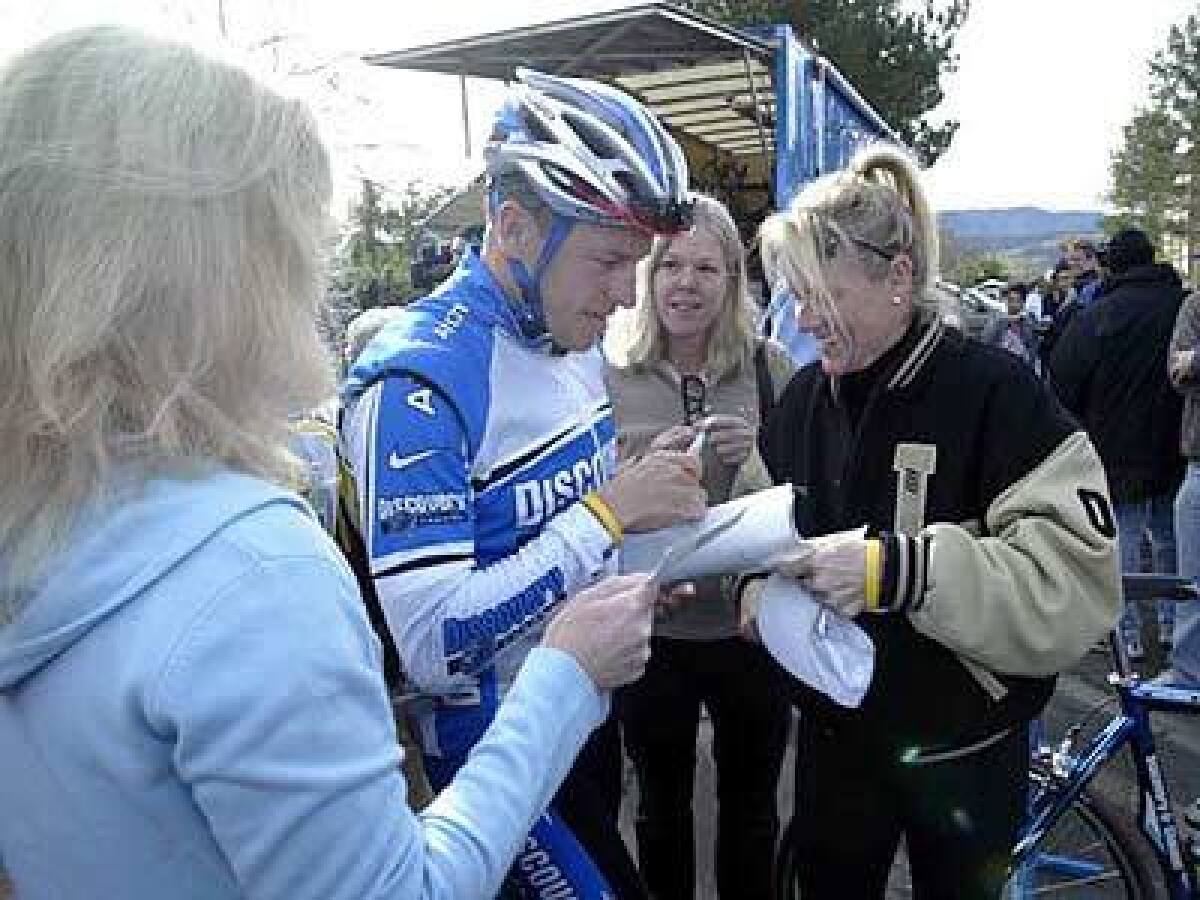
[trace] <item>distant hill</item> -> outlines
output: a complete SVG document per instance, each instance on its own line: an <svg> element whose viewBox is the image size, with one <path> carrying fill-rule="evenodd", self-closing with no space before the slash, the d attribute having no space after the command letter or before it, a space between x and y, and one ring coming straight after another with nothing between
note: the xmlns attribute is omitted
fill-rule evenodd
<svg viewBox="0 0 1200 900"><path fill-rule="evenodd" d="M1037 235L1045 236L1064 234L1097 234L1101 232L1102 213L1095 211L1048 211L1033 207L1020 207L1006 209L984 210L959 210L943 212L939 216L939 225L960 239L979 238L999 239Z"/></svg>
<svg viewBox="0 0 1200 900"><path fill-rule="evenodd" d="M1102 235L1102 213L1098 211L1048 211L1031 206L990 210L954 210L939 213L939 227L948 240L942 254L991 253L1007 259L1014 273L1024 275L1043 272L1052 266L1058 257L1058 244L1064 238L1074 236L1088 236L1099 239Z"/></svg>

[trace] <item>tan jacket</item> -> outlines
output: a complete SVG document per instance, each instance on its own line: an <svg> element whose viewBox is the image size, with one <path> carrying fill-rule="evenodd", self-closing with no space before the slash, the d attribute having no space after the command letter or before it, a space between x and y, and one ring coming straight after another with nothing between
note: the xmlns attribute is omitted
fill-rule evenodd
<svg viewBox="0 0 1200 900"><path fill-rule="evenodd" d="M654 438L668 428L683 423L683 410L678 377L668 363L608 368L607 383L617 425L620 459L625 460L643 455ZM739 634L731 587L723 578L704 579L697 585L698 597L655 624L656 635L680 639L720 639ZM756 448L739 467L726 466L709 451L703 456L703 481L710 506L771 486L771 480ZM723 379L707 389L706 400L710 413L739 415L756 425L760 420L757 378L751 359L735 375ZM766 344L768 368L776 396L781 395L794 370L785 349L770 340Z"/></svg>

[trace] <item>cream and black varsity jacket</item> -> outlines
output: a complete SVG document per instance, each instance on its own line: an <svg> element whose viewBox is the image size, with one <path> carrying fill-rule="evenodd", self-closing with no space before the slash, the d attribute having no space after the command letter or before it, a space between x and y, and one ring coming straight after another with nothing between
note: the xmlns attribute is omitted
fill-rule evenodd
<svg viewBox="0 0 1200 900"><path fill-rule="evenodd" d="M885 542L884 601L889 611L858 616L876 644L876 671L861 708L847 711L797 684L798 701L816 716L869 729L908 755L935 757L977 745L1036 715L1052 692L1054 674L1073 665L1116 622L1121 587L1113 519L1102 465L1087 436L1032 373L1012 355L968 340L936 319L917 320L899 344L867 370L832 381L815 363L796 373L763 433L762 454L775 481L796 486L796 522L801 534L813 536L864 526Z"/></svg>

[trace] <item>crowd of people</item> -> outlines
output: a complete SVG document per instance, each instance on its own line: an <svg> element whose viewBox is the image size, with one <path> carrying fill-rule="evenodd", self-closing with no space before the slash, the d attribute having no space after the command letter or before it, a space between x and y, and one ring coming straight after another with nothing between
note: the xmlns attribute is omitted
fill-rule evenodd
<svg viewBox="0 0 1200 900"><path fill-rule="evenodd" d="M894 146L863 147L844 170L815 180L761 226L761 259L772 307L807 337L805 365L759 333L738 230L720 201L693 192L681 147L639 102L609 85L518 70L487 141L487 230L428 298L356 321L337 362L318 331L330 193L330 163L309 111L228 63L121 27L96 27L63 34L19 53L0 73L0 425L12 477L0 486L0 861L23 898L473 898L548 896L671 900L694 897L693 782L701 708L712 718L719 798L717 883L726 900L769 898L779 819L774 802L793 708L800 710L795 782L799 871L805 898L880 898L902 839L919 898L997 898L1026 803L1028 730L1066 671L1119 621L1120 563L1145 530L1168 566L1163 524L1174 502L1180 567L1195 565L1200 486L1196 409L1200 313L1133 232L1113 239L1101 278L1094 246L1068 247L1069 302L1044 294L1038 316L1058 317L1053 342L1041 340L1016 288L1004 326L982 343L946 326L938 286L938 229L914 161ZM795 536L789 551L696 583L661 585L653 574L618 574L625 536L698 522L712 505L790 483ZM759 643L755 617L768 579L780 579L870 635L875 666L862 704L846 708L793 676ZM1175 616L1172 679L1195 678L1196 609ZM618 830L623 751L632 759L639 795L633 848ZM632 328L604 354L599 343L616 308L631 309ZM325 419L298 444L298 417ZM321 439L336 453L333 468L318 462Z"/></svg>
<svg viewBox="0 0 1200 900"><path fill-rule="evenodd" d="M1085 239L1070 240L1047 282L1031 286L1013 281L1002 292L1007 311L982 335L982 341L1015 354L1043 378L1060 402L1085 426L1102 458L1114 507L1123 571L1200 576L1191 552L1177 552L1179 543L1195 546L1199 540L1185 476L1198 453L1188 425L1189 397L1194 390L1190 351L1195 348L1181 276L1170 263L1159 261L1149 236L1138 228L1125 228L1099 247ZM1159 676L1162 684L1200 685L1200 636L1194 604L1183 604L1180 610L1169 597L1156 600L1156 629L1145 629L1136 603L1124 606L1119 633L1129 658L1137 664L1147 656L1144 640L1148 631L1170 655L1168 669Z"/></svg>
<svg viewBox="0 0 1200 900"><path fill-rule="evenodd" d="M1054 394L1091 434L1103 462L1113 503L1122 571L1200 577L1200 495L1197 484L1200 450L1195 404L1200 396L1196 352L1200 336L1195 317L1195 295L1189 296L1175 267L1159 259L1149 235L1137 228L1124 228L1099 247L1084 239L1069 240L1047 283L1030 288L1015 282L1006 289L1007 315L984 339L1017 354L1043 376ZM1146 637L1156 640L1167 661L1154 680L1160 687L1200 689L1200 604L1159 597L1154 599L1156 628L1145 628L1137 602L1124 604L1118 634L1130 661L1137 665L1147 658ZM1199 797L1186 806L1185 819L1192 828L1200 828Z"/></svg>

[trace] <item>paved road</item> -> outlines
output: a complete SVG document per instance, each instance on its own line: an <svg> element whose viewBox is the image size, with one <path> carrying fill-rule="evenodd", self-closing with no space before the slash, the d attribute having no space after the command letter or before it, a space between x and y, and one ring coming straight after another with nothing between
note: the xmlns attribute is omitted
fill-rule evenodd
<svg viewBox="0 0 1200 900"><path fill-rule="evenodd" d="M1111 667L1107 653L1091 653L1076 669L1060 678L1058 688L1045 716L1048 734L1056 740L1070 724L1085 720L1095 712L1094 723L1100 724L1114 713L1106 678ZM1184 717L1164 714L1155 717L1153 722L1169 789L1178 806L1200 795L1200 717ZM712 868L715 816L715 780L709 752L711 733L705 721L702 731L696 786L697 856L697 900L718 900ZM1122 758L1119 765L1110 764L1098 778L1097 789L1107 796L1117 799L1133 814L1136 786L1128 759ZM781 821L786 822L792 813L793 741L790 745L778 794ZM635 779L626 767L626 795L622 810L622 831L631 847L635 846L633 836L633 818L636 801ZM912 897L901 865L894 870L887 897L892 900ZM1156 653L1146 662L1143 674L1157 663Z"/></svg>

